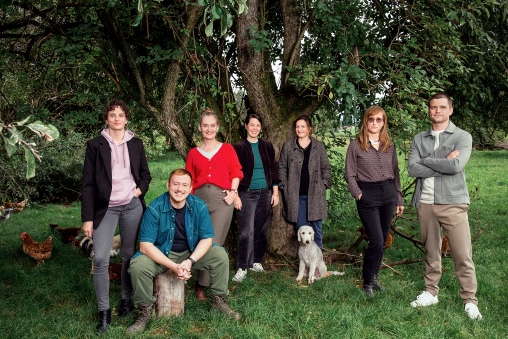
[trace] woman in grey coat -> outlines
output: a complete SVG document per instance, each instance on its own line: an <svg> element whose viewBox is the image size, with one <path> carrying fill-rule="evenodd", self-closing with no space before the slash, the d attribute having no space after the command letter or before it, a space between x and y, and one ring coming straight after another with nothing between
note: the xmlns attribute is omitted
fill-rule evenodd
<svg viewBox="0 0 508 339"><path fill-rule="evenodd" d="M306 225L312 226L315 233L315 242L322 249L322 219L327 218L326 189L331 188L331 167L323 143L311 137L312 125L310 118L303 114L294 121L293 126L296 136L285 142L282 149L279 161L279 189L283 191L284 202L283 209L283 215L288 221L296 224L296 229Z"/></svg>

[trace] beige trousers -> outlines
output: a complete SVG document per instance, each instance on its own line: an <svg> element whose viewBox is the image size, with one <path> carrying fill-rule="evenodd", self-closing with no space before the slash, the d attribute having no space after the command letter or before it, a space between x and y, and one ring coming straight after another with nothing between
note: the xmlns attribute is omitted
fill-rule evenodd
<svg viewBox="0 0 508 339"><path fill-rule="evenodd" d="M208 207L212 221L212 224L214 229L215 235L212 242L217 245L223 246L229 230L234 210L234 204L228 205L225 203L223 199L226 195L223 189L215 185L206 184L195 190L194 195L204 200ZM211 282L211 278L208 271L199 271L197 275L197 281L202 286L210 286Z"/></svg>
<svg viewBox="0 0 508 339"><path fill-rule="evenodd" d="M476 298L477 284L475 269L472 259L472 248L470 230L468 220L468 204L453 205L419 204L417 212L418 219L420 226L421 240L424 245L427 252L425 259L425 290L436 296L439 291L438 284L440 280L442 272L441 259L441 251L442 237L441 228L443 228L448 238L455 270L460 286L460 295L464 303L478 303Z"/></svg>

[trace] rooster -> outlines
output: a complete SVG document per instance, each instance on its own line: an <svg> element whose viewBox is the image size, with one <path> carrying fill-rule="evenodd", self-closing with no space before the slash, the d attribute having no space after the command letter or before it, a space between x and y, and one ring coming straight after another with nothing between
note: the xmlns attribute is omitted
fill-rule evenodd
<svg viewBox="0 0 508 339"><path fill-rule="evenodd" d="M50 224L53 233L57 233L64 244L68 244L73 242L77 236L81 233L82 229L79 227L64 228L60 228L57 224Z"/></svg>
<svg viewBox="0 0 508 339"><path fill-rule="evenodd" d="M22 232L20 237L23 241L23 251L37 261L37 266L42 262L43 264L45 260L50 258L53 247L51 235L47 239L47 240L41 243L34 241L32 237L26 232Z"/></svg>

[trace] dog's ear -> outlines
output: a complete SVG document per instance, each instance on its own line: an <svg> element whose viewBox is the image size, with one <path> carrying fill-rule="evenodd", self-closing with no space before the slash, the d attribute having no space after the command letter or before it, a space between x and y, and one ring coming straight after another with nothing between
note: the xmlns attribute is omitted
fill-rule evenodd
<svg viewBox="0 0 508 339"><path fill-rule="evenodd" d="M312 231L309 233L311 233L311 237L312 241L314 241L314 237L315 233L314 230L310 230Z"/></svg>
<svg viewBox="0 0 508 339"><path fill-rule="evenodd" d="M299 228L297 232L298 242L301 242L301 233Z"/></svg>

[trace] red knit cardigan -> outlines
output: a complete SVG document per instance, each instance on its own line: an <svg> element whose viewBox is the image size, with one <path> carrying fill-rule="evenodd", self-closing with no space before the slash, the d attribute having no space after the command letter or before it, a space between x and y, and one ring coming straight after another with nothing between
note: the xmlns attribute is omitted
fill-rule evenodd
<svg viewBox="0 0 508 339"><path fill-rule="evenodd" d="M242 167L239 161L233 146L227 143L223 143L218 151L210 160L201 154L197 148L197 147L190 150L187 156L185 168L192 174L192 184L193 188L192 193L197 189L206 184L212 184L227 190L231 189L231 182L234 178L238 178L241 180L243 177Z"/></svg>

